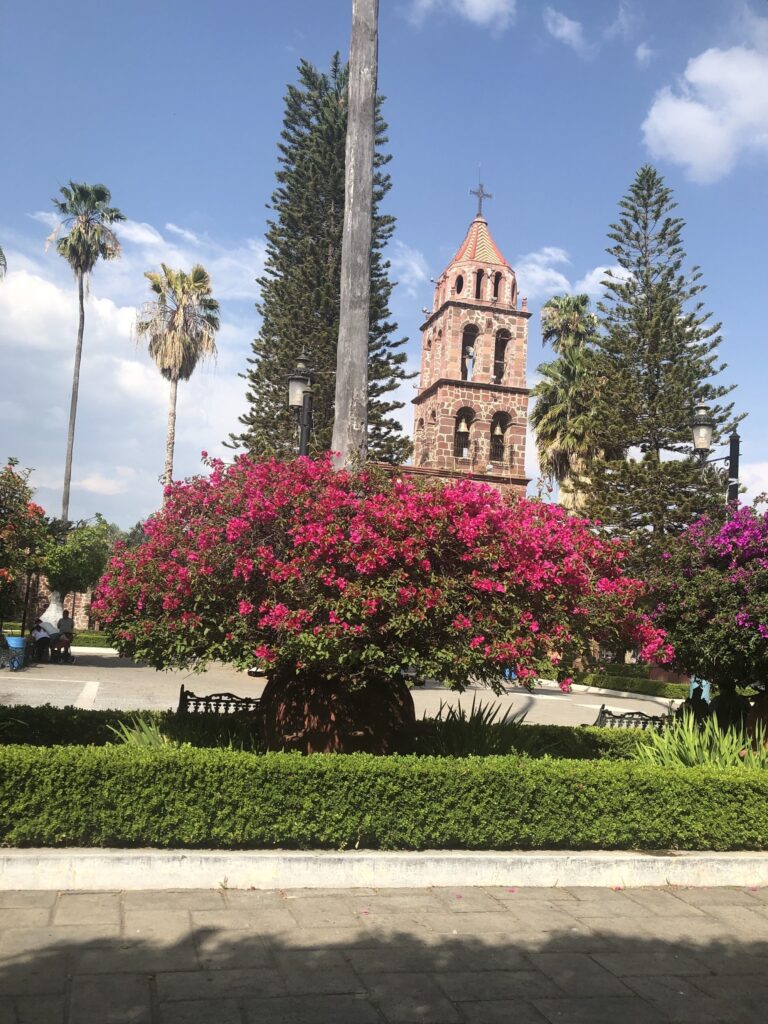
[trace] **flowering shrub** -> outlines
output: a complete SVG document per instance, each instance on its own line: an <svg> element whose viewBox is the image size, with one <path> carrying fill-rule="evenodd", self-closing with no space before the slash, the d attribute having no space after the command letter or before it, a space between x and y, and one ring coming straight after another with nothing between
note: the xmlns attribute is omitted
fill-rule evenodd
<svg viewBox="0 0 768 1024"><path fill-rule="evenodd" d="M29 473L25 471L19 472L16 459L10 459L0 471L0 615L8 610L17 580L27 571L35 567L33 563L38 550L44 542L46 533L44 510L31 500L33 492L28 482Z"/></svg>
<svg viewBox="0 0 768 1024"><path fill-rule="evenodd" d="M674 546L664 557L653 583L653 594L657 604L655 621L669 632L675 651L675 664L684 671L710 680L726 691L738 685L767 680L768 672L768 514L752 507L731 505L723 523L701 518L676 539Z"/></svg>
<svg viewBox="0 0 768 1024"><path fill-rule="evenodd" d="M231 467L211 460L211 475L171 485L164 508L145 525L146 542L134 551L119 545L91 605L120 651L160 667L200 666L215 658L244 668L257 663L268 673L303 674L354 681L397 676L408 669L462 688L471 676L498 685L504 667L513 670L521 682L532 682L544 661L559 678L577 655L589 655L593 642L615 646L620 640L640 648L642 657L664 660L672 656L663 631L636 610L644 585L624 574L622 546L598 536L587 521L568 516L561 508L523 499L509 504L492 487L464 481L426 488L409 479L392 479L374 471L334 473L329 460L256 463L242 456Z"/></svg>

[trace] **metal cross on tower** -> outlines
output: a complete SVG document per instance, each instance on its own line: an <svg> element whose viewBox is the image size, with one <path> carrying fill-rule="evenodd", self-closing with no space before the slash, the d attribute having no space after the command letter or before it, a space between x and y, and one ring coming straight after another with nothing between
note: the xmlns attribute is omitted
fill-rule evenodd
<svg viewBox="0 0 768 1024"><path fill-rule="evenodd" d="M478 189L470 190L470 194L478 197L478 211L477 216L482 216L482 208L483 200L493 198L492 194L486 192L482 182L478 185Z"/></svg>

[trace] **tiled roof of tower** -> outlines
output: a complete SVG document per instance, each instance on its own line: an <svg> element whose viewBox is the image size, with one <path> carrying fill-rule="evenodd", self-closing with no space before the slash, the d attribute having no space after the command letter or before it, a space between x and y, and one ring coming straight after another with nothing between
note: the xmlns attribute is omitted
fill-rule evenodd
<svg viewBox="0 0 768 1024"><path fill-rule="evenodd" d="M478 214L474 219L462 244L451 262L453 264L465 260L472 260L510 267L491 237L486 220Z"/></svg>

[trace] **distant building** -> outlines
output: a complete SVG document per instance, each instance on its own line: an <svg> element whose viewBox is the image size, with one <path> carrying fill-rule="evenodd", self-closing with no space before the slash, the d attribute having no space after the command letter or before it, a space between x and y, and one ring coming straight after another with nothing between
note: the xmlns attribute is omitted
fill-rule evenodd
<svg viewBox="0 0 768 1024"><path fill-rule="evenodd" d="M495 244L482 213L482 199L488 197L480 185L479 210L454 258L436 282L432 310L422 327L422 353L418 395L415 400L412 474L448 478L467 476L523 495L528 481L525 475L525 453L528 395L526 376L528 313L526 298L519 302L516 275Z"/></svg>

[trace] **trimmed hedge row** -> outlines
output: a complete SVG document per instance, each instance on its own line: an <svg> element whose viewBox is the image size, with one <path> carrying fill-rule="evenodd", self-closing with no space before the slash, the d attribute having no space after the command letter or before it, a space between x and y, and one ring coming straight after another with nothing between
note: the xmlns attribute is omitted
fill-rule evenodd
<svg viewBox="0 0 768 1024"><path fill-rule="evenodd" d="M71 706L60 708L49 705L35 706L0 706L0 745L32 745L41 747L103 745L117 742L116 737L109 727L128 722L136 716L155 723L172 739L191 743L197 747L210 747L231 746L237 749L262 750L263 746L251 720L238 717L215 715L179 715L169 711L149 711L135 712L115 710L81 710Z"/></svg>
<svg viewBox="0 0 768 1024"><path fill-rule="evenodd" d="M186 748L151 752L124 748L11 746L0 748L0 843L18 846L49 846L234 848L529 849L679 849L716 850L768 848L768 773L754 770L665 769L637 764L503 757L455 759L445 758L272 754L256 756L240 752Z"/></svg>
<svg viewBox="0 0 768 1024"><path fill-rule="evenodd" d="M631 675L615 675L612 668L611 674L599 672L586 674L577 680L580 684L614 690L637 693L669 699L685 699L688 695L689 687L685 684L656 681Z"/></svg>
<svg viewBox="0 0 768 1024"><path fill-rule="evenodd" d="M101 746L116 741L109 727L127 721L137 713L113 710L82 710L71 707L44 706L0 706L0 743L42 746L92 745ZM622 760L632 757L644 734L639 730L622 730L550 725L524 725L520 737L524 751L535 757L547 755L554 758ZM202 747L232 746L238 749L259 750L263 747L251 721L216 715L196 715L178 716L172 712L141 712L141 718L154 722L171 738ZM405 751L417 750L422 726L418 721L414 735L403 739Z"/></svg>

